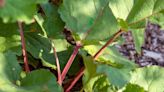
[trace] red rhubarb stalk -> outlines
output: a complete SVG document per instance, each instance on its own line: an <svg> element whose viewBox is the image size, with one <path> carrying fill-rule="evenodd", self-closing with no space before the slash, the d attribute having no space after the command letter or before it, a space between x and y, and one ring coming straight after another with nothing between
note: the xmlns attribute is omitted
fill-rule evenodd
<svg viewBox="0 0 164 92"><path fill-rule="evenodd" d="M78 52L78 49L82 46L79 44L78 43L75 47L73 52L66 65L63 70L62 75L62 82L64 80L67 73L75 58Z"/></svg>
<svg viewBox="0 0 164 92"><path fill-rule="evenodd" d="M78 73L76 75L74 79L66 90L65 92L70 92L70 91L72 88L81 77L83 75L84 71L84 67L82 67Z"/></svg>
<svg viewBox="0 0 164 92"><path fill-rule="evenodd" d="M57 68L58 78L58 84L61 85L62 85L62 80L61 73L59 60L57 55L55 47L53 48L54 50L54 54L56 61Z"/></svg>
<svg viewBox="0 0 164 92"><path fill-rule="evenodd" d="M113 42L118 36L119 38L119 35L124 31L120 30L118 32L114 34L112 38L108 40L104 46L94 55L93 59L96 60L101 54L105 49L106 47L107 49L107 46ZM70 91L72 88L76 83L82 76L84 72L84 67L81 68L83 69L79 69L81 70L77 73L77 77L76 75L72 82L70 86L66 89L66 92L70 92Z"/></svg>
<svg viewBox="0 0 164 92"><path fill-rule="evenodd" d="M21 38L22 48L22 53L24 58L24 62L25 70L26 72L30 72L29 65L28 64L28 60L26 50L26 48L24 36L22 24L21 22L18 22L19 30Z"/></svg>

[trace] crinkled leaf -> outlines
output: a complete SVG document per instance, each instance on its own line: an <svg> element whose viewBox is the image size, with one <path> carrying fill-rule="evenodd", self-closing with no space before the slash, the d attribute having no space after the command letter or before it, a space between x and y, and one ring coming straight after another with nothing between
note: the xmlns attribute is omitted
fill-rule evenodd
<svg viewBox="0 0 164 92"><path fill-rule="evenodd" d="M146 91L151 92L163 92L164 90L164 81L163 83L164 79L164 68L157 66L147 66L149 67L138 68L134 71L133 71L131 75L132 75L131 81L130 81L132 84L136 84L144 88Z"/></svg>
<svg viewBox="0 0 164 92"><path fill-rule="evenodd" d="M20 0L5 0L5 5L4 3L3 7L0 8L0 16L3 20L5 22L11 22L22 21L28 23L30 23L31 22L34 15L37 11L37 4L45 3L48 1L46 0L22 0L24 1Z"/></svg>

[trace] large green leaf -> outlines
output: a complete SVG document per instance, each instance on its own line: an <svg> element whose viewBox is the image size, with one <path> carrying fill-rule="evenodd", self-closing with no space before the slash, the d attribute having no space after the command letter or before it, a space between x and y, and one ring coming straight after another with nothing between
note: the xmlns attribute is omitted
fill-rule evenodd
<svg viewBox="0 0 164 92"><path fill-rule="evenodd" d="M127 18L127 22L131 25L132 25L136 23L144 20L149 17L161 12L163 9L164 11L164 7L163 5L164 1L162 0L134 0L134 4L132 9L129 14Z"/></svg>
<svg viewBox="0 0 164 92"><path fill-rule="evenodd" d="M107 48L98 59L98 62L106 63L103 65L98 65L97 68L97 72L100 73L107 75L108 78L111 84L118 87L122 87L127 83L129 82L131 76L130 75L130 71L135 68L135 64L130 61L119 54L119 52L114 48L116 47L110 47L112 48ZM89 52L89 54L94 55L100 47L98 46L92 45L88 46L90 45L86 46L83 48Z"/></svg>
<svg viewBox="0 0 164 92"><path fill-rule="evenodd" d="M130 77L130 72L131 70L126 68L128 67L126 66L127 67L117 68L106 65L99 65L97 69L98 74L99 73L102 73L106 75L107 76L110 83L115 86L121 88L127 84L130 80L131 76Z"/></svg>
<svg viewBox="0 0 164 92"><path fill-rule="evenodd" d="M151 92L163 92L164 90L164 81L163 83L164 79L164 68L157 66L149 66L147 67L140 68L136 69L133 73L132 71L132 78L130 82L133 84L136 84L144 88L146 91Z"/></svg>
<svg viewBox="0 0 164 92"><path fill-rule="evenodd" d="M51 41L47 38L41 35L40 33L36 32L27 32L26 30L25 34L26 46L27 51L30 52L30 53L34 58L41 59L43 66L49 67L53 69L56 69L56 59L55 59L53 50ZM68 44L67 42L63 43L62 45L61 40L60 42L59 40L60 44L56 42L53 39L53 43L56 44L55 47L57 50L58 57L60 62L61 69L63 69L69 58L72 53L73 49L72 47L67 46ZM62 47L63 44L66 45Z"/></svg>
<svg viewBox="0 0 164 92"><path fill-rule="evenodd" d="M34 15L37 11L37 4L44 3L48 2L46 1L48 0L22 0L24 1L20 0L5 0L5 2L4 6L0 8L0 16L3 20L5 22L10 22L23 21L27 23L30 23L31 22Z"/></svg>
<svg viewBox="0 0 164 92"><path fill-rule="evenodd" d="M130 61L119 54L119 53L116 49L115 47L109 47L111 48L107 48L98 59L98 62L106 63L103 65L99 65L97 68L97 72L100 73L107 75L108 78L112 85L119 87L123 87L125 84L129 82L131 76L130 75L130 71L134 69L135 68L135 64L131 61ZM89 52L89 54L94 55L100 47L99 46L91 45L90 46L86 46L83 48Z"/></svg>
<svg viewBox="0 0 164 92"><path fill-rule="evenodd" d="M58 84L54 75L49 71L42 69L41 70L37 70L30 72L32 73L27 74L27 76L20 81L21 83L21 87L31 90L34 92L54 92L52 91L58 92L62 92L62 89Z"/></svg>
<svg viewBox="0 0 164 92"><path fill-rule="evenodd" d="M6 53L0 53L0 82L1 80L0 85L0 91L3 92L23 92L23 91L23 89L18 89L18 87L16 83L19 79L20 78L21 68L18 63L16 56L15 57L14 53L8 52ZM26 91L24 91L24 92L28 92Z"/></svg>
<svg viewBox="0 0 164 92"><path fill-rule="evenodd" d="M19 45L21 45L20 41L21 43L19 34L18 30L18 28L17 24L13 23L5 24L0 20L0 52L4 52L8 50L11 50L19 55L21 55L21 46Z"/></svg>
<svg viewBox="0 0 164 92"><path fill-rule="evenodd" d="M159 14L158 14L150 18L149 21L152 23L159 24L163 30L164 28L164 12Z"/></svg>
<svg viewBox="0 0 164 92"><path fill-rule="evenodd" d="M44 66L50 67L54 69L56 69L55 63L56 64L54 55L52 49L51 42L45 37L41 35L38 34L40 33L34 32L27 32L29 33L25 33L26 45L27 51L31 53L33 57L38 58L40 58L41 59Z"/></svg>
<svg viewBox="0 0 164 92"><path fill-rule="evenodd" d="M94 83L97 79L98 74L96 74L96 71L97 65L93 63L93 59L90 57L83 56L83 58L85 66L85 70L83 79L83 83L84 87L83 87L86 92L92 92L92 88L94 84Z"/></svg>
<svg viewBox="0 0 164 92"><path fill-rule="evenodd" d="M53 38L57 38L59 39L64 38L63 35L62 31L64 30L64 23L61 19L58 13L58 7L52 4L46 3L48 4L44 4L43 3L42 8L45 14L43 26L48 36L48 37Z"/></svg>
<svg viewBox="0 0 164 92"><path fill-rule="evenodd" d="M0 85L1 85L5 84L4 85L7 83L17 83L15 82L19 79L19 75L21 71L21 68L18 63L16 56L15 57L14 53L8 52L4 54L2 53L0 53L0 78L1 76L0 81L1 79ZM0 87L1 89L1 86Z"/></svg>
<svg viewBox="0 0 164 92"><path fill-rule="evenodd" d="M83 89L87 92L108 92L109 88L110 90L109 85L110 83L108 82L107 77L103 75L96 72L96 71L98 64L95 64L97 63L93 61L92 57L83 56L84 66L85 64L85 69L83 79L83 86L84 84Z"/></svg>
<svg viewBox="0 0 164 92"><path fill-rule="evenodd" d="M145 28L146 22L144 21L150 17L152 18L150 19L154 22L162 24L163 21L161 21L164 16L161 14L164 9L163 2L164 4L164 1L162 0L109 0L109 6L111 9L116 18L122 19L123 20L127 22L128 26L129 26L127 30L132 30L133 35L136 48L136 49L140 54L141 49L142 48L140 48L143 43L144 37L143 35L144 31L141 31L141 28ZM158 14L158 19L157 17Z"/></svg>
<svg viewBox="0 0 164 92"><path fill-rule="evenodd" d="M133 6L134 2L134 0L109 0L109 6L111 9L115 17L118 18L125 20L126 20L126 19L128 16Z"/></svg>
<svg viewBox="0 0 164 92"><path fill-rule="evenodd" d="M92 40L90 39L98 40L102 40L109 37L110 36L115 32L117 31L119 27L118 28L117 21L113 15L109 7L108 6L108 1L106 0L69 0L63 0L63 4L61 6L59 10L59 12L64 22L65 20L66 26L67 28L76 33L79 34L82 39L86 37L87 37L87 40Z"/></svg>
<svg viewBox="0 0 164 92"><path fill-rule="evenodd" d="M21 79L20 76L22 70L21 69L20 65L19 65L15 54L11 52L6 52L8 53L0 53L0 86L0 92L53 92L55 90L57 92L62 92L62 90L60 86L57 83L55 76L50 72L46 70L40 70L32 71L31 73L27 74L25 78Z"/></svg>

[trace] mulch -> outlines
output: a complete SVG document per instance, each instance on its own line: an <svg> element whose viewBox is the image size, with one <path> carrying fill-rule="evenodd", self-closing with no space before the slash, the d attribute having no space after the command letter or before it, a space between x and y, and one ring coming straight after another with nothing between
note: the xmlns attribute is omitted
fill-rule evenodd
<svg viewBox="0 0 164 92"><path fill-rule="evenodd" d="M164 30L161 29L159 25L155 24L149 22L146 27L145 29L144 38L144 42L142 46L141 47L141 54L137 53L136 49L135 48L134 42L131 31L125 32L127 33L122 33L121 35L125 40L125 41L122 45L118 45L117 47L122 55L126 57L131 60L135 61L136 63L142 67L150 65L155 65L164 66ZM134 29L133 31L135 31Z"/></svg>

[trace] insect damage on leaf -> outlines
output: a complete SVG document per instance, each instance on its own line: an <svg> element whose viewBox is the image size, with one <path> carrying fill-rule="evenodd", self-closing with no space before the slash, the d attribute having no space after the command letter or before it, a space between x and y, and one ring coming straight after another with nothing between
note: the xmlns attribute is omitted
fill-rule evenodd
<svg viewBox="0 0 164 92"><path fill-rule="evenodd" d="M67 41L68 42L72 45L76 45L76 42L73 37L71 31L67 30L68 29L64 29L63 32Z"/></svg>

